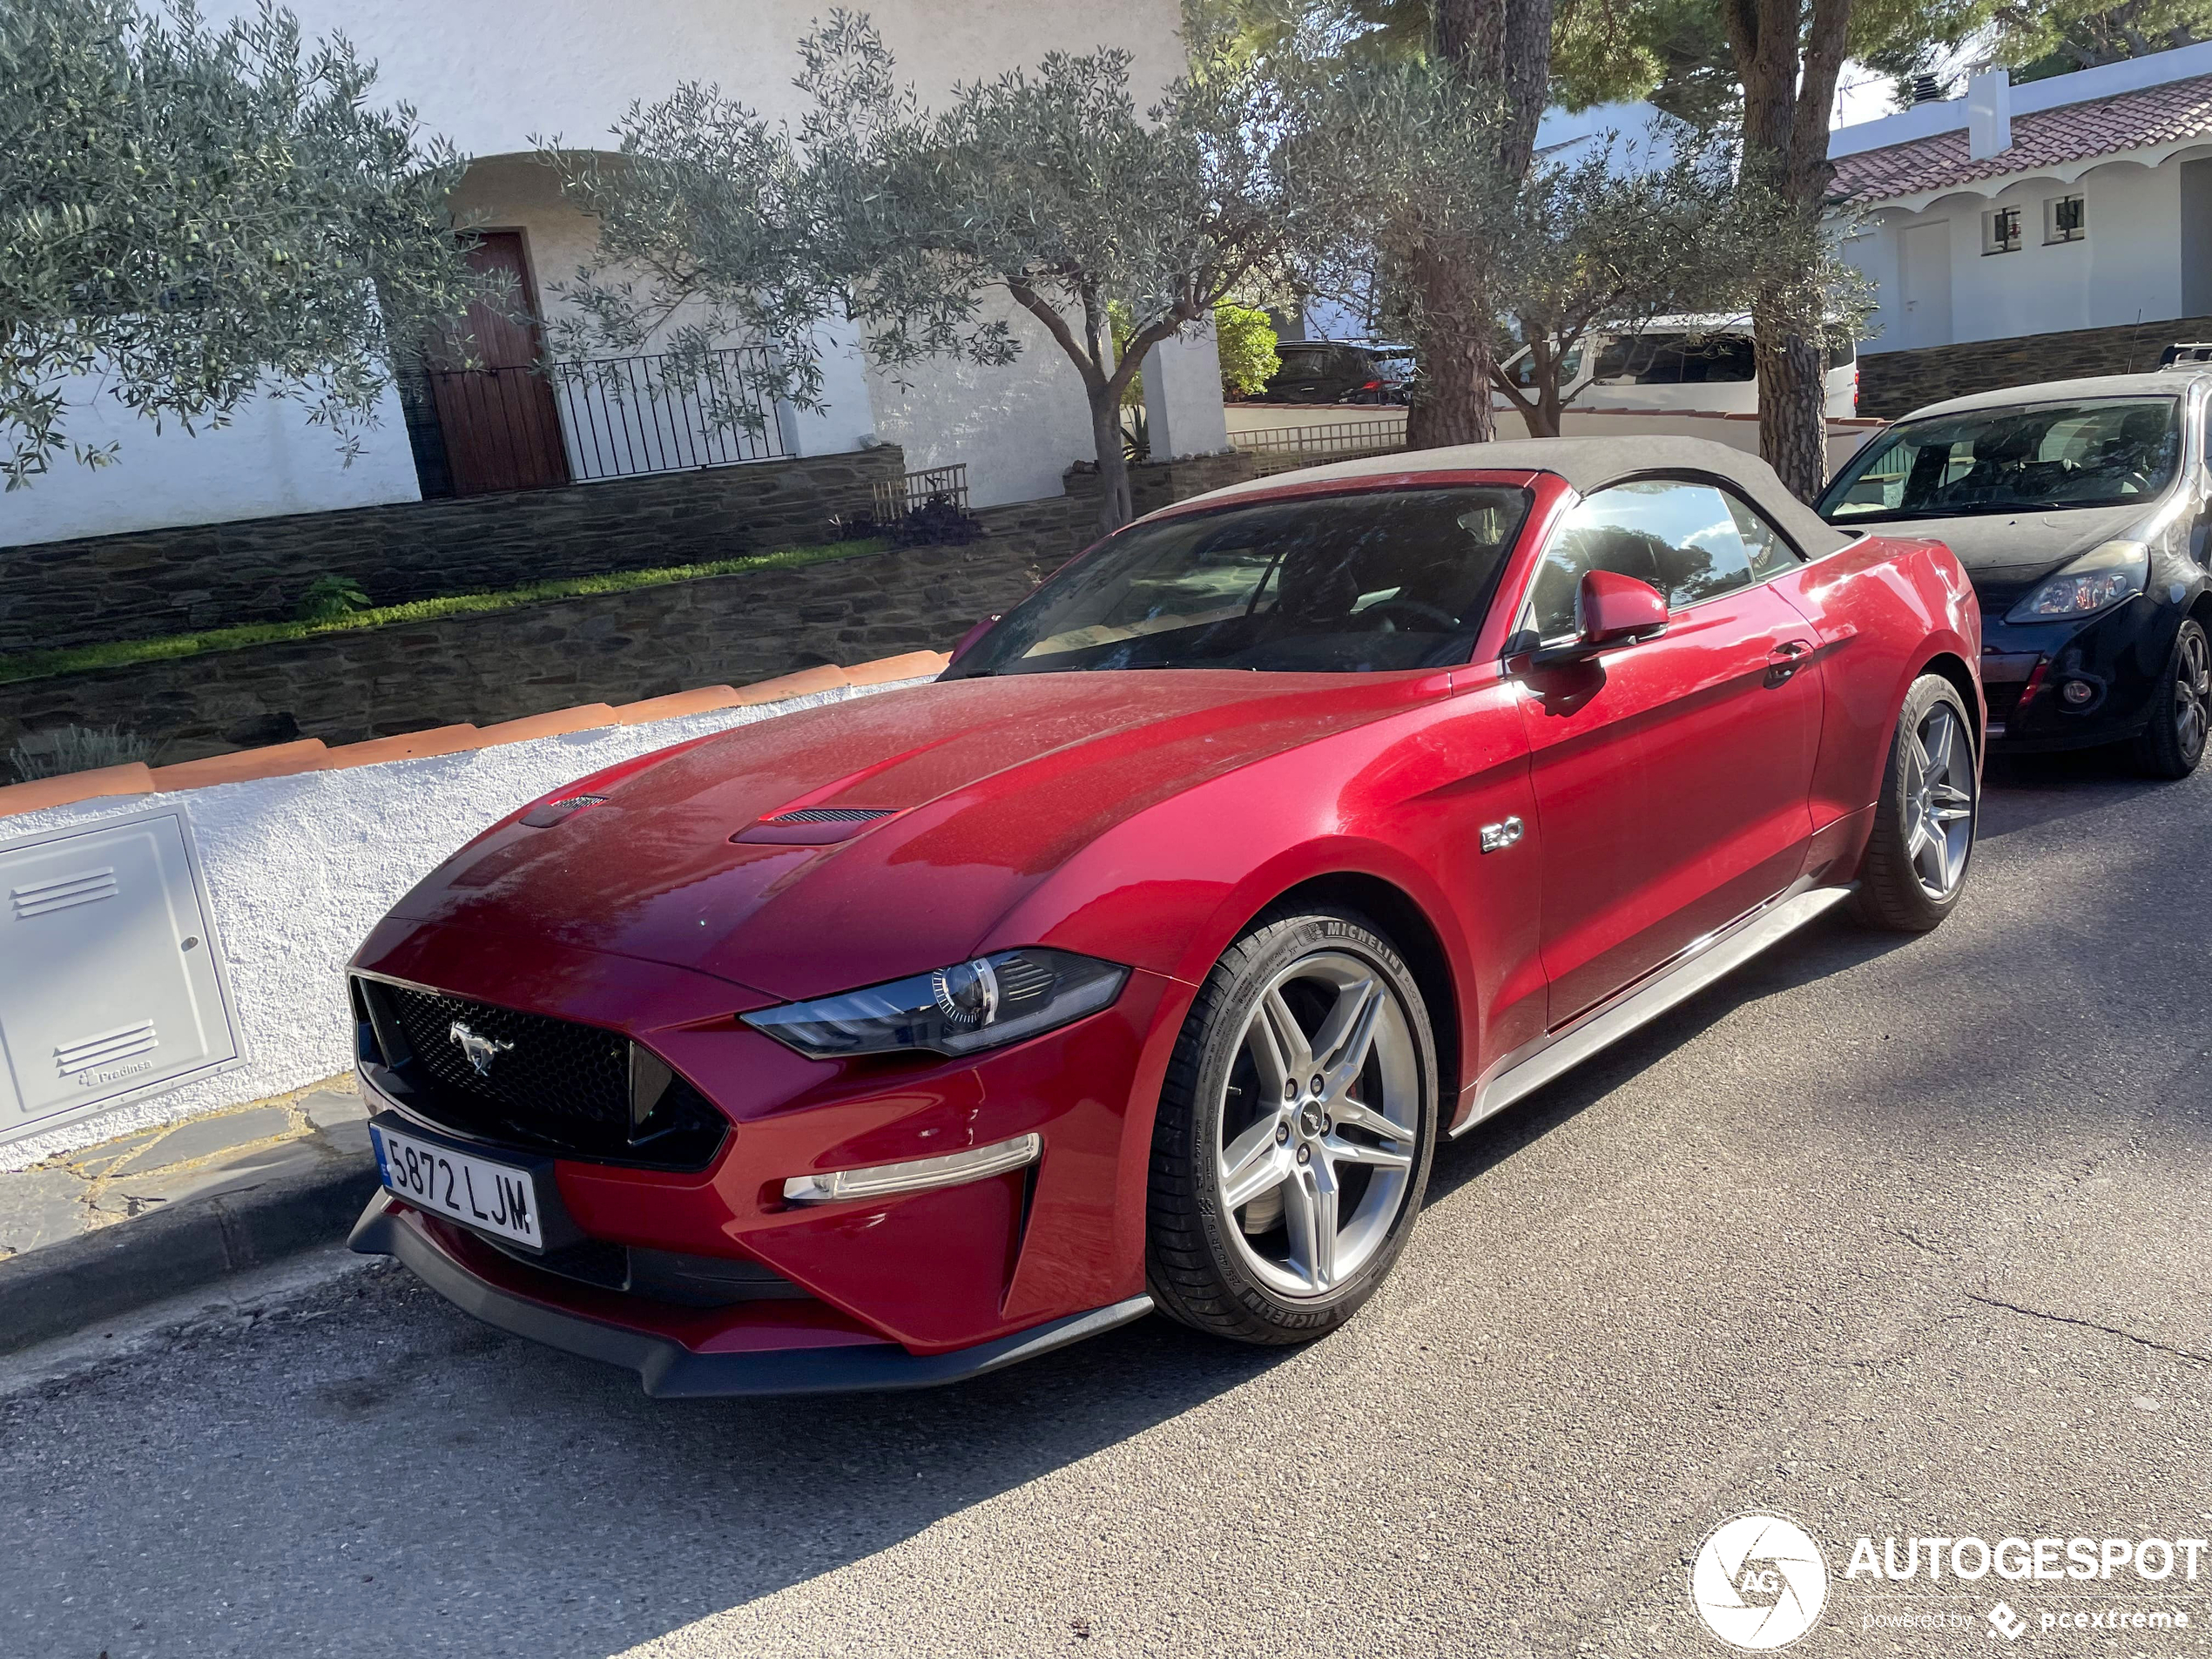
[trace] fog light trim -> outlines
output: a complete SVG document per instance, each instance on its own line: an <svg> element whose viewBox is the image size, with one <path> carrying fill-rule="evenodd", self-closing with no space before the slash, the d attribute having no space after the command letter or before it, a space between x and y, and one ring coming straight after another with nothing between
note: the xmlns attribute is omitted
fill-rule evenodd
<svg viewBox="0 0 2212 1659"><path fill-rule="evenodd" d="M1041 1157L1042 1136L1032 1132L1005 1142L941 1156L860 1169L808 1175L786 1179L782 1190L786 1203L817 1204L927 1190L967 1183L1026 1166Z"/></svg>

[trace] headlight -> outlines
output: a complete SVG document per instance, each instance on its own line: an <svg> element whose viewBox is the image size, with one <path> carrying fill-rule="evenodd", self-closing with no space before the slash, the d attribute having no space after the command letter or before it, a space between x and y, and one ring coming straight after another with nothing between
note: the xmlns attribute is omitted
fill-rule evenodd
<svg viewBox="0 0 2212 1659"><path fill-rule="evenodd" d="M2037 586L2007 613L2006 622L2018 623L2069 619L2094 614L2144 590L2148 571L2148 543L2134 540L2114 540L2098 546Z"/></svg>
<svg viewBox="0 0 2212 1659"><path fill-rule="evenodd" d="M743 1022L811 1057L830 1058L878 1053L928 1050L954 1056L1012 1042L1074 1021L1113 1002L1129 974L1123 967L1058 950L1024 947L915 976L816 1000L742 1015Z"/></svg>

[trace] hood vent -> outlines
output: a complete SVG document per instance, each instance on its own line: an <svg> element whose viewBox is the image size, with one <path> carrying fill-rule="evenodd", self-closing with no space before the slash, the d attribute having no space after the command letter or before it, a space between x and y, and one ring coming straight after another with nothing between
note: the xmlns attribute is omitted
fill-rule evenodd
<svg viewBox="0 0 2212 1659"><path fill-rule="evenodd" d="M799 825L864 822L892 815L890 809L833 808L806 808L781 813L765 821L778 825Z"/></svg>
<svg viewBox="0 0 2212 1659"><path fill-rule="evenodd" d="M845 840L874 823L896 815L895 810L849 807L796 808L765 818L730 838L733 842L748 845L824 846Z"/></svg>
<svg viewBox="0 0 2212 1659"><path fill-rule="evenodd" d="M607 797L592 794L581 794L540 804L523 813L517 821L526 827L547 827L557 824L576 813L604 803Z"/></svg>

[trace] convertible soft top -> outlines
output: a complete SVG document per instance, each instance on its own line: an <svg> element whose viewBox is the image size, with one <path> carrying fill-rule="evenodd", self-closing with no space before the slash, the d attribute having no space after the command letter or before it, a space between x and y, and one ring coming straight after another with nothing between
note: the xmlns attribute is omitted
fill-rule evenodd
<svg viewBox="0 0 2212 1659"><path fill-rule="evenodd" d="M1560 475L1584 496L1611 484L1642 476L1705 475L1730 485L1784 530L1808 556L1819 556L1847 544L1855 536L1829 524L1788 491L1769 464L1757 456L1710 440L1673 436L1625 436L1510 440L1386 455L1324 465L1213 491L1180 505L1224 502L1239 496L1264 495L1285 485L1436 472L1486 470L1548 472Z"/></svg>

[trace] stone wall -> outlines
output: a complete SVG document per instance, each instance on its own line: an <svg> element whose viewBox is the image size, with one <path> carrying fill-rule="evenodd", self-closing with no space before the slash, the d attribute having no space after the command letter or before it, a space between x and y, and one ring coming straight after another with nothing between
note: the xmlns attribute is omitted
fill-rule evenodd
<svg viewBox="0 0 2212 1659"><path fill-rule="evenodd" d="M309 583L326 572L353 577L380 605L452 593L496 590L531 581L698 562L825 540L830 516L868 509L873 484L906 470L902 451L887 445L866 451L523 491L172 529L0 549L0 655L293 617Z"/></svg>
<svg viewBox="0 0 2212 1659"><path fill-rule="evenodd" d="M1176 502L1249 479L1253 475L1252 457L1232 448L1215 455L1179 458L1171 462L1141 463L1130 468L1133 512L1140 516ZM1095 527L1102 491L1096 469L1069 469L1062 483L1069 498L1082 504L1085 523Z"/></svg>
<svg viewBox="0 0 2212 1659"><path fill-rule="evenodd" d="M630 701L713 684L742 685L823 663L846 664L916 649L949 649L976 619L1017 602L1042 573L1031 541L988 538L968 546L906 550L523 606L509 610L354 631L106 671L0 685L0 752L26 734L64 725L119 725L161 743L155 761L168 764L303 736L338 743L464 722L484 725L568 705Z"/></svg>
<svg viewBox="0 0 2212 1659"><path fill-rule="evenodd" d="M1898 351L1863 354L1860 359L1859 414L1890 420L1934 401L1987 391L2056 380L2146 370L2154 368L2163 347L2177 341L2212 341L2212 317L2191 317Z"/></svg>

